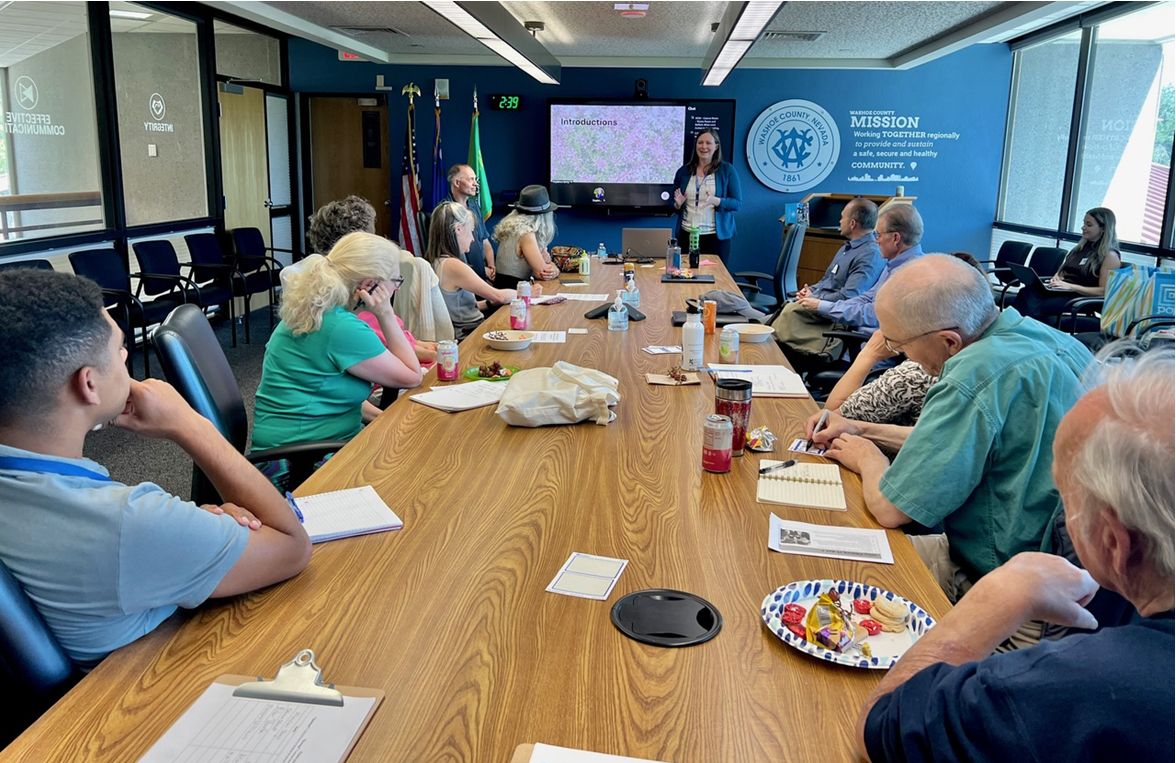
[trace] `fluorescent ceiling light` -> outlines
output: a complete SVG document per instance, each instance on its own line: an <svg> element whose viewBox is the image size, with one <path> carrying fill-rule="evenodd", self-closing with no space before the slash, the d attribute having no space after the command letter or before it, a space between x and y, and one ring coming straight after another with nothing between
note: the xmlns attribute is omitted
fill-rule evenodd
<svg viewBox="0 0 1176 763"><path fill-rule="evenodd" d="M761 1L741 2L730 2L703 63L703 86L719 86L738 64L784 3L780 1L765 2Z"/></svg>
<svg viewBox="0 0 1176 763"><path fill-rule="evenodd" d="M111 17L127 19L142 20L146 20L152 18L153 14L149 13L114 9L110 9L109 14Z"/></svg>
<svg viewBox="0 0 1176 763"><path fill-rule="evenodd" d="M545 69L530 58L515 46L521 43L512 44L488 27L458 3L450 0L424 0L424 4L498 55L541 83L558 85L559 81ZM483 15L491 24L501 20L492 12L498 10L501 16L510 18L511 23L518 24L498 3L484 3L483 5L496 6L488 11L489 15ZM529 45L536 47L558 70L558 61L536 42L530 42L534 39L524 31L525 39L521 45L525 48ZM510 38L510 29L503 33Z"/></svg>

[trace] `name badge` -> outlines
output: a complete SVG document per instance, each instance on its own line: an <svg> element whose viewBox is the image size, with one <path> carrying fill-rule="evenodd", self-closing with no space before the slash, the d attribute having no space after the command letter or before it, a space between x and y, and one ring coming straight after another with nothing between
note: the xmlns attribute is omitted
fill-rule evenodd
<svg viewBox="0 0 1176 763"><path fill-rule="evenodd" d="M1079 266L1084 266L1088 263L1089 257L1083 257L1079 262Z"/></svg>
<svg viewBox="0 0 1176 763"><path fill-rule="evenodd" d="M839 267L840 266L836 264L832 266L831 273L832 275L836 275L838 271Z"/></svg>

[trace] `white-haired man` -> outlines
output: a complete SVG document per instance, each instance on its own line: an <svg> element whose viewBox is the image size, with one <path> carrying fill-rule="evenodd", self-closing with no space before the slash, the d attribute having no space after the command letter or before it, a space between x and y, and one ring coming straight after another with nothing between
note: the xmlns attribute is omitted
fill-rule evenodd
<svg viewBox="0 0 1176 763"><path fill-rule="evenodd" d="M917 642L888 673L859 714L858 737L861 752L873 761L1174 760L1174 670L1174 488L1173 461L1176 457L1176 363L1170 348L1106 366L1103 383L1082 398L1062 421L1053 444L1055 481L1063 499L1067 526L1084 571L1058 556L1023 552L979 581L940 623ZM1101 585L1129 599L1140 617L1128 624L1075 635L1006 654L991 654L994 648L1026 621L1044 620L1072 627L1095 628L1098 624L1084 607Z"/></svg>
<svg viewBox="0 0 1176 763"><path fill-rule="evenodd" d="M867 507L882 526L896 527L915 521L929 527L942 524L944 535L915 536L916 548L953 602L972 584L1020 552L1041 550L1060 499L1049 475L1052 463L1050 448L1059 422L1082 394L1081 375L1092 358L1088 350L1071 337L1009 309L1000 313L993 303L990 288L977 270L948 255L927 255L897 271L879 293L876 310L888 350L902 352L940 380L928 390L922 415L914 427L870 425L830 415L830 426L813 439L830 447L828 455L861 474ZM892 464L877 446L877 442L899 453ZM1030 643L1040 638L1040 627L1024 634Z"/></svg>

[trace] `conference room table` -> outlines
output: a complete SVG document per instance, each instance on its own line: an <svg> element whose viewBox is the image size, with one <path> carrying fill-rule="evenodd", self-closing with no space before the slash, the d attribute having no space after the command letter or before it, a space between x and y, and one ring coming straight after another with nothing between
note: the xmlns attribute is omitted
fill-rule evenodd
<svg viewBox="0 0 1176 763"><path fill-rule="evenodd" d="M787 646L761 622L761 602L773 590L792 581L827 578L860 581L906 596L938 618L949 603L900 531L888 531L894 565L781 554L768 548L769 517L840 526L878 527L862 504L859 477L842 468L849 508L842 513L756 503L757 464L764 458L781 459L816 407L812 399L753 399L751 426L767 425L780 439L773 454L746 453L723 475L701 469L703 418L714 410L714 381L691 386L649 386L645 373L665 373L680 357L646 354L641 347L681 343L669 313L712 287L738 291L721 264L699 268L718 283L662 284L660 262L635 269L646 321L630 323L628 332L608 332L606 319L584 319L594 301L532 306L532 329L588 331L517 352L495 352L483 340L482 331L508 328L508 309L502 308L459 346L462 370L496 360L525 370L564 360L610 374L620 381L615 421L539 428L508 427L491 406L449 414L401 397L296 492L299 496L370 484L405 522L402 530L316 544L309 568L289 582L175 615L154 632L111 655L0 755L0 761L134 761L145 753L218 675L274 675L276 668L309 647L330 683L383 690L387 695L351 753L350 761L510 761L519 744L540 743L675 763L855 760L854 719L882 672L830 664ZM722 630L707 643L681 648L658 648L628 638L612 625L609 609L625 593L664 587L700 595L722 613ZM629 560L607 602L548 593L545 589L573 551ZM622 286L622 267L595 262L588 284L576 288L548 282L544 293L610 293ZM772 341L742 345L740 363L784 364L782 353ZM718 362L718 334L706 337L705 359ZM439 384L430 370L422 387Z"/></svg>

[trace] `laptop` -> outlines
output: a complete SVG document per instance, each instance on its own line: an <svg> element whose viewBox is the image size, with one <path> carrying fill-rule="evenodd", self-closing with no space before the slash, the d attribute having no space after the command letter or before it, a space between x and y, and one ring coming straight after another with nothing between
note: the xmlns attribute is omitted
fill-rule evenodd
<svg viewBox="0 0 1176 763"><path fill-rule="evenodd" d="M1053 294L1073 294L1075 297L1080 296L1071 290L1063 289L1051 289L1035 270L1029 267L1021 264L1013 263L1006 263L1005 267L1009 269L1020 283L1026 286L1032 286L1035 284L1043 290Z"/></svg>
<svg viewBox="0 0 1176 763"><path fill-rule="evenodd" d="M672 229L664 228L622 228L622 253L626 254L628 258L665 258L668 240L674 236Z"/></svg>

